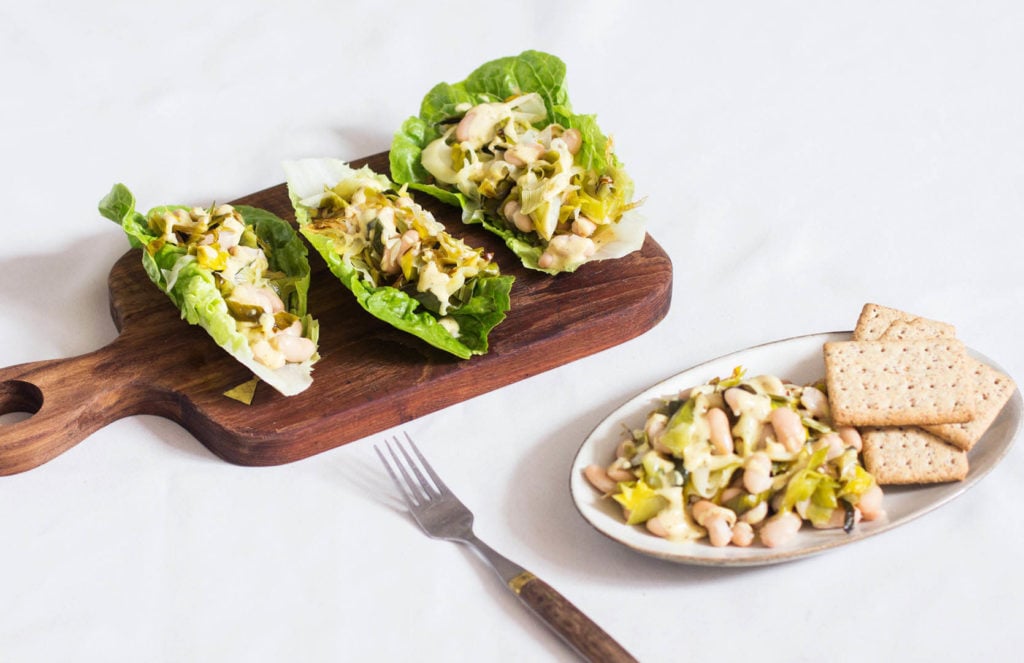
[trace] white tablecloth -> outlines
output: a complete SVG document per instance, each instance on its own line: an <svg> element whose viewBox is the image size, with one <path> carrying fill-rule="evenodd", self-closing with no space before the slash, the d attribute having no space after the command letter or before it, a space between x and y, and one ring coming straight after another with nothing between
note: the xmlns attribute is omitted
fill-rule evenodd
<svg viewBox="0 0 1024 663"><path fill-rule="evenodd" d="M281 159L310 156L359 157L388 149L391 135L437 81L455 81L486 60L537 47L564 58L575 110L596 113L637 183L650 231L675 264L672 309L656 328L619 346L403 425L476 515L481 537L555 586L643 661L1008 660L1021 648L1024 526L1017 506L1024 475L1020 443L981 483L942 509L884 535L795 563L739 571L687 567L640 556L595 533L577 514L568 492L569 465L582 439L611 409L648 386L701 361L751 345L808 333L852 328L863 302L878 302L955 323L961 339L1022 379L1024 311L1024 87L1024 9L1015 2L796 3L560 2L507 3L179 2L6 3L0 11L0 139L4 196L0 256L0 366L87 353L116 338L107 307L106 274L128 247L119 229L96 213L96 202L119 180L132 188L143 206L229 200L282 182ZM573 660L567 649L520 606L469 550L425 537L404 513L372 450L391 430L290 465L258 469L226 464L174 423L144 415L117 421L39 469L0 479L0 659L11 661L104 661Z"/></svg>

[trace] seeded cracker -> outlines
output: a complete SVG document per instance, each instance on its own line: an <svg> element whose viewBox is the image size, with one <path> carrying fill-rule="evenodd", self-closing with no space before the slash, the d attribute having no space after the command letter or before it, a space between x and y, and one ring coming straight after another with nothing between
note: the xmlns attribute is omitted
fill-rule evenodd
<svg viewBox="0 0 1024 663"><path fill-rule="evenodd" d="M966 477L968 470L967 452L950 445L928 432L916 427L892 427L888 428L867 429L862 431L864 463L866 468L880 485L931 483L961 481Z"/></svg>
<svg viewBox="0 0 1024 663"><path fill-rule="evenodd" d="M911 320L894 320L877 340L895 341L918 340L923 340L935 338L954 338L956 334L943 323L936 323L923 318L918 318ZM866 341L875 339L862 339Z"/></svg>
<svg viewBox="0 0 1024 663"><path fill-rule="evenodd" d="M863 307L856 325L853 336L854 340L877 340L887 331L894 322L913 323L913 328L930 331L927 337L944 337L951 338L956 336L955 327L951 324L920 317L900 310L871 303L867 303Z"/></svg>
<svg viewBox="0 0 1024 663"><path fill-rule="evenodd" d="M958 423L969 421L974 415L972 383L968 375L967 356L963 344L955 339L930 339L918 341L847 341L825 343L824 348L827 387L834 421L838 425L861 426L889 426Z"/></svg>
<svg viewBox="0 0 1024 663"><path fill-rule="evenodd" d="M968 362L975 400L975 415L973 420L964 423L923 426L925 429L961 449L969 452L991 425L1015 390L1015 384L1009 376L973 358L968 358Z"/></svg>
<svg viewBox="0 0 1024 663"><path fill-rule="evenodd" d="M926 425L925 429L961 449L969 452L991 425L1014 391L1015 385L1011 378L999 371L969 356L967 362L972 381L975 401L975 418L969 422L954 424ZM904 313L906 317L893 320L878 340L914 340L952 336L954 332L952 325L920 318Z"/></svg>

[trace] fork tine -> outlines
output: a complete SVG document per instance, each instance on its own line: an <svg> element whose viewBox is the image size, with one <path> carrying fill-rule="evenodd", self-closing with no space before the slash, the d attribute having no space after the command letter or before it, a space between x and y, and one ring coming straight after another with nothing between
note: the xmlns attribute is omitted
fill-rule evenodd
<svg viewBox="0 0 1024 663"><path fill-rule="evenodd" d="M385 443L398 469L414 499L416 506L421 506L430 500L433 496L429 487L425 482L419 470L412 459L396 438L393 438L394 444L405 459L404 463L390 443ZM410 473L409 469L415 474L416 478Z"/></svg>
<svg viewBox="0 0 1024 663"><path fill-rule="evenodd" d="M401 494L407 506L411 509L416 507L418 500L415 494L411 492L409 485L398 476L392 466L392 464L375 444L374 449L384 466L386 471ZM389 444L385 441L385 445L393 457L394 453ZM397 456L394 461L397 462Z"/></svg>
<svg viewBox="0 0 1024 663"><path fill-rule="evenodd" d="M392 441L385 440L385 446L390 454L392 461L392 466L397 469L397 473L401 476L401 484L411 500L409 503L411 507L420 507L432 499L431 489L425 482L419 470L412 459L396 438L393 438L394 446L392 446ZM401 456L396 452L395 447L401 452ZM409 473L411 468L416 477ZM406 458L404 463L402 457Z"/></svg>
<svg viewBox="0 0 1024 663"><path fill-rule="evenodd" d="M435 472L430 464L415 444L408 432L404 433L409 446L413 451L419 460L419 464L430 477L436 487L439 495L446 492L451 492L437 473Z"/></svg>
<svg viewBox="0 0 1024 663"><path fill-rule="evenodd" d="M421 463L432 479L436 477L426 460L412 442L411 438L406 434L408 441L420 462L416 462L405 447L405 445L401 444L396 436L394 439L395 445L399 450L405 459L406 463L418 481L418 487L423 493L426 499L429 500L440 496L440 490L430 483L421 471L420 467ZM411 477L406 475L407 480L411 481Z"/></svg>

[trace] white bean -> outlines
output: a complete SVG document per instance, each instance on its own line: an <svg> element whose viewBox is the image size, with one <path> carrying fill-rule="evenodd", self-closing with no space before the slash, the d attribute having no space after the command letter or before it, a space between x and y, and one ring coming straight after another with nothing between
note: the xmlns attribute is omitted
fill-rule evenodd
<svg viewBox="0 0 1024 663"><path fill-rule="evenodd" d="M484 103L471 108L458 123L455 133L458 142L468 142L472 145L478 147L490 141L496 133L496 125L506 117L507 110L503 103Z"/></svg>
<svg viewBox="0 0 1024 663"><path fill-rule="evenodd" d="M776 438L789 452L798 452L806 440L806 430L803 425L800 416L794 411L787 407L777 407L771 411L770 422L775 432Z"/></svg>
<svg viewBox="0 0 1024 663"><path fill-rule="evenodd" d="M251 350L256 361L274 370L275 370L285 365L286 361L284 354L272 347L268 341L262 339L251 345Z"/></svg>
<svg viewBox="0 0 1024 663"><path fill-rule="evenodd" d="M608 494L615 492L617 488L617 484L609 477L604 468L597 465L589 465L584 470L584 476L595 488L603 493Z"/></svg>
<svg viewBox="0 0 1024 663"><path fill-rule="evenodd" d="M502 209L505 217L512 222L515 227L522 232L530 232L534 230L534 225L531 217L521 212L521 204L516 200L509 200Z"/></svg>
<svg viewBox="0 0 1024 663"><path fill-rule="evenodd" d="M836 433L828 433L820 438L815 445L816 449L824 448L828 449L826 460L832 460L842 455L845 449L845 444L841 437Z"/></svg>
<svg viewBox="0 0 1024 663"><path fill-rule="evenodd" d="M383 253L381 260L381 269L384 273L391 274L397 273L400 269L400 265L399 261L402 251L401 239L394 239L388 244Z"/></svg>
<svg viewBox="0 0 1024 663"><path fill-rule="evenodd" d="M565 142L568 149L571 154L576 155L578 152L582 144L582 133L577 129L571 128L568 129L562 134L561 139Z"/></svg>
<svg viewBox="0 0 1024 663"><path fill-rule="evenodd" d="M284 303L275 291L268 287L263 289L264 296L271 306L271 312L276 313L284 311L285 307Z"/></svg>
<svg viewBox="0 0 1024 663"><path fill-rule="evenodd" d="M572 232L583 237L590 237L597 230L597 224L585 217L581 216L575 220L572 225Z"/></svg>
<svg viewBox="0 0 1024 663"><path fill-rule="evenodd" d="M801 403L813 417L818 418L828 416L829 412L829 406L827 398L822 391L812 386L804 387L801 394Z"/></svg>
<svg viewBox="0 0 1024 663"><path fill-rule="evenodd" d="M614 481L618 482L635 480L635 477L630 470L630 464L628 460L623 458L617 458L606 470L607 476Z"/></svg>
<svg viewBox="0 0 1024 663"><path fill-rule="evenodd" d="M661 443L661 437L665 430L668 420L667 415L660 413L656 413L649 416L645 424L644 430L648 441L657 452L664 453L672 453L665 445Z"/></svg>
<svg viewBox="0 0 1024 663"><path fill-rule="evenodd" d="M700 525L716 506L713 502L705 499L701 499L692 505L691 510L693 517Z"/></svg>
<svg viewBox="0 0 1024 663"><path fill-rule="evenodd" d="M735 524L732 529L732 535L731 540L732 544L741 547L748 547L753 543L754 537L754 532L752 527L748 522L740 521Z"/></svg>
<svg viewBox="0 0 1024 663"><path fill-rule="evenodd" d="M765 546L771 548L783 545L791 540L799 530L802 525L802 520L799 515L791 511L786 511L777 514L766 520L759 533L761 541Z"/></svg>
<svg viewBox="0 0 1024 663"><path fill-rule="evenodd" d="M731 526L736 521L736 515L732 510L718 505L706 499L702 499L693 504L691 508L692 515L699 525L703 525L708 518L718 515L725 517Z"/></svg>
<svg viewBox="0 0 1024 663"><path fill-rule="evenodd" d="M851 447L860 452L863 447L862 439L856 428L847 426L843 426L838 428L837 432L847 447Z"/></svg>
<svg viewBox="0 0 1024 663"><path fill-rule="evenodd" d="M706 414L709 427L710 440L714 448L714 452L720 455L726 455L732 453L734 448L732 435L727 415L722 409L716 407L708 410Z"/></svg>
<svg viewBox="0 0 1024 663"><path fill-rule="evenodd" d="M243 305L247 305L256 306L271 314L283 311L285 306L279 296L270 287L259 287L247 284L243 284L235 287L230 294L227 299Z"/></svg>
<svg viewBox="0 0 1024 663"><path fill-rule="evenodd" d="M521 143L513 146L506 151L504 158L511 164L518 167L523 167L533 163L544 154L545 149L540 143Z"/></svg>
<svg viewBox="0 0 1024 663"><path fill-rule="evenodd" d="M768 501L762 501L759 504L743 513L740 517L741 521L748 523L752 525L757 524L764 520L767 515L768 509Z"/></svg>
<svg viewBox="0 0 1024 663"><path fill-rule="evenodd" d="M706 529L712 545L718 547L728 545L732 537L732 528L736 521L736 516L733 511L715 504L708 500L701 500L692 505L692 514L697 523Z"/></svg>
<svg viewBox="0 0 1024 663"><path fill-rule="evenodd" d="M303 327L300 320L294 320L288 327L280 331L281 334L285 334L293 336L302 336Z"/></svg>
<svg viewBox="0 0 1024 663"><path fill-rule="evenodd" d="M884 516L883 501L883 490L875 483L864 495L862 495L856 506L860 511L864 521L871 521Z"/></svg>
<svg viewBox="0 0 1024 663"><path fill-rule="evenodd" d="M770 489L772 484L771 472L772 466L771 458L764 452L759 451L750 455L744 463L743 482L744 487L750 494L758 494Z"/></svg>
<svg viewBox="0 0 1024 663"><path fill-rule="evenodd" d="M534 223L531 217L521 212L517 212L513 217L513 222L517 229L524 233L533 232L535 229Z"/></svg>
<svg viewBox="0 0 1024 663"><path fill-rule="evenodd" d="M597 248L596 244L589 238L583 237L573 234L562 234L553 236L549 242L547 251L545 253L551 252L554 257L561 256L565 259L578 261L590 257L596 252Z"/></svg>
<svg viewBox="0 0 1024 663"><path fill-rule="evenodd" d="M296 363L300 363L309 359L316 352L316 346L314 342L307 338L286 333L279 333L270 339L270 345L283 355L284 359L288 362Z"/></svg>
<svg viewBox="0 0 1024 663"><path fill-rule="evenodd" d="M753 395L742 389L734 387L726 390L723 395L725 401L732 411L735 416L739 416L743 410L745 405L753 398Z"/></svg>
<svg viewBox="0 0 1024 663"><path fill-rule="evenodd" d="M731 486L723 490L719 498L719 502L723 504L727 503L734 498L743 494L743 489L735 486Z"/></svg>
<svg viewBox="0 0 1024 663"><path fill-rule="evenodd" d="M727 546L731 542L733 535L732 529L727 521L726 517L717 513L715 513L707 517L703 526L706 528L712 546L719 547Z"/></svg>
<svg viewBox="0 0 1024 663"><path fill-rule="evenodd" d="M668 530L657 515L646 521L645 526L651 533L663 538L667 538L669 534Z"/></svg>

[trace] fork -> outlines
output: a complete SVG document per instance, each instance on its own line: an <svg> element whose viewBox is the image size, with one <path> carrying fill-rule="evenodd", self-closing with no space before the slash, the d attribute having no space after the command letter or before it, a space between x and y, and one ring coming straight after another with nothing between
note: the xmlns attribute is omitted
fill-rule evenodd
<svg viewBox="0 0 1024 663"><path fill-rule="evenodd" d="M465 543L472 547L484 558L515 596L583 658L592 661L612 662L636 660L616 641L556 590L522 567L501 555L475 536L472 528L474 515L442 481L406 432L407 445L402 445L397 436L393 438L394 448L386 439L384 445L392 458L390 462L378 446L373 447L389 475L399 490L414 519L430 537ZM411 449L415 457L409 453L406 446Z"/></svg>

